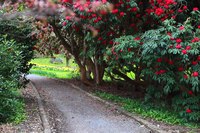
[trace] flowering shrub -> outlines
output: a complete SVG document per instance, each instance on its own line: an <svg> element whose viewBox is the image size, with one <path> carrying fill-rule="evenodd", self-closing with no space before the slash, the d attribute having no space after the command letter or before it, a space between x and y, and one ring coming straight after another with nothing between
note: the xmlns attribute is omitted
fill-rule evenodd
<svg viewBox="0 0 200 133"><path fill-rule="evenodd" d="M138 86L141 85L148 88L146 91L146 100L157 98L160 100L167 100L171 106L175 109L185 118L192 121L199 121L200 117L200 102L199 97L200 93L199 76L200 71L199 62L200 25L199 20L199 8L200 2L196 0L125 0L119 0L115 1L111 0L93 1L79 1L63 0L58 2L58 7L62 8L63 12L59 17L48 19L51 20L45 27L50 27L65 48L74 56L76 61L80 68L82 80L86 79L86 71L92 73L93 80L98 84L102 80L105 68L111 77L116 77L116 75L125 80ZM134 80L127 76L128 72L132 72L136 75ZM42 5L39 1L37 6ZM34 3L28 5L32 7Z"/></svg>

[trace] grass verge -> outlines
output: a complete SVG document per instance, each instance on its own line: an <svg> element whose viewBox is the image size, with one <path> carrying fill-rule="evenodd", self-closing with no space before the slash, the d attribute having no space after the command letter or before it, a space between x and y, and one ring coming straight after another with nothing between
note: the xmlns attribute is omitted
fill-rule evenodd
<svg viewBox="0 0 200 133"><path fill-rule="evenodd" d="M119 96L104 92L97 91L93 94L105 100L109 100L109 101L117 103L121 108L129 112L134 114L135 113L139 114L145 118L151 118L157 121L161 121L168 124L185 126L191 128L200 128L200 124L198 123L194 123L186 122L178 116L177 112L175 112L166 108L150 104L151 103L145 103L141 101L128 98L121 97Z"/></svg>

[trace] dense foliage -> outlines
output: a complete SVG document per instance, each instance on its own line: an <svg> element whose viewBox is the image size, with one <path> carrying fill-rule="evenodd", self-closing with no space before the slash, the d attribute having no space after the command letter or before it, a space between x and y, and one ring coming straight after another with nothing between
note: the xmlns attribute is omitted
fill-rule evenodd
<svg viewBox="0 0 200 133"><path fill-rule="evenodd" d="M147 101L167 101L171 109L177 110L182 117L189 121L199 122L200 118L200 84L199 80L200 76L200 24L199 22L200 14L199 10L200 2L196 0L113 0L91 1L82 1L60 0L53 2L43 2L35 0L27 2L28 6L44 13L48 12L45 16L37 17L37 21L36 25L37 31L37 36L40 40L40 45L44 45L56 37L58 41L57 45L62 45L74 58L80 69L81 79L83 82L88 84L92 81L97 84L101 84L105 71L113 80L118 79L124 80L132 84L137 89L142 88L145 92ZM134 74L134 78L129 76L130 73ZM48 13L49 9L55 9ZM43 7L48 7L47 9Z"/></svg>
<svg viewBox="0 0 200 133"><path fill-rule="evenodd" d="M20 99L18 90L17 89L21 88L26 82L25 76L28 71L29 71L30 67L29 62L33 57L33 46L35 43L34 39L32 39L30 35L32 31L30 26L29 23L24 23L16 19L14 20L1 20L0 23L0 123L13 121L17 123L24 119L24 105L22 99Z"/></svg>

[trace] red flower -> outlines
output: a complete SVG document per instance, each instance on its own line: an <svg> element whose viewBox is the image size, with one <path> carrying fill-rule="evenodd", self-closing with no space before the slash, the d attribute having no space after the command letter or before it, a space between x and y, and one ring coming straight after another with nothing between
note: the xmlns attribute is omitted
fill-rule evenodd
<svg viewBox="0 0 200 133"><path fill-rule="evenodd" d="M195 8L194 6L193 11L198 11L199 10L196 6Z"/></svg>
<svg viewBox="0 0 200 133"><path fill-rule="evenodd" d="M120 16L122 17L126 14L124 12L120 12Z"/></svg>
<svg viewBox="0 0 200 133"><path fill-rule="evenodd" d="M182 27L179 27L179 30L184 30L184 26L180 26Z"/></svg>
<svg viewBox="0 0 200 133"><path fill-rule="evenodd" d="M171 32L167 32L167 35L171 37L172 36Z"/></svg>
<svg viewBox="0 0 200 133"><path fill-rule="evenodd" d="M62 24L62 26L66 26L67 23L64 21Z"/></svg>
<svg viewBox="0 0 200 133"><path fill-rule="evenodd" d="M175 47L178 49L181 49L183 47L179 44L178 43Z"/></svg>
<svg viewBox="0 0 200 133"><path fill-rule="evenodd" d="M186 50L190 50L191 48L191 46L186 46Z"/></svg>
<svg viewBox="0 0 200 133"><path fill-rule="evenodd" d="M192 75L194 77L198 77L199 73L197 72L193 72Z"/></svg>
<svg viewBox="0 0 200 133"><path fill-rule="evenodd" d="M200 61L200 54L197 58L198 61Z"/></svg>
<svg viewBox="0 0 200 133"><path fill-rule="evenodd" d="M179 38L177 38L176 41L177 43L181 43L183 41Z"/></svg>
<svg viewBox="0 0 200 133"><path fill-rule="evenodd" d="M70 16L66 16L65 18L66 20L70 20L72 18Z"/></svg>
<svg viewBox="0 0 200 133"><path fill-rule="evenodd" d="M192 61L192 65L197 65L199 63L196 61Z"/></svg>
<svg viewBox="0 0 200 133"><path fill-rule="evenodd" d="M109 44L112 45L114 43L111 39L111 41L109 41Z"/></svg>
<svg viewBox="0 0 200 133"><path fill-rule="evenodd" d="M98 38L99 42L100 41L104 39L101 37Z"/></svg>
<svg viewBox="0 0 200 133"><path fill-rule="evenodd" d="M186 6L184 6L183 9L186 10L189 8Z"/></svg>
<svg viewBox="0 0 200 133"><path fill-rule="evenodd" d="M133 12L136 12L137 11L137 7L135 7L131 8L132 13Z"/></svg>
<svg viewBox="0 0 200 133"><path fill-rule="evenodd" d="M140 36L136 37L133 39L137 41L141 39L142 38L138 37Z"/></svg>
<svg viewBox="0 0 200 133"><path fill-rule="evenodd" d="M198 25L198 29L200 29L200 25Z"/></svg>
<svg viewBox="0 0 200 133"><path fill-rule="evenodd" d="M174 0L165 0L165 2L167 5L174 4Z"/></svg>
<svg viewBox="0 0 200 133"><path fill-rule="evenodd" d="M162 58L159 58L158 57L157 62L162 62Z"/></svg>
<svg viewBox="0 0 200 133"><path fill-rule="evenodd" d="M128 48L128 52L131 52L131 48Z"/></svg>
<svg viewBox="0 0 200 133"><path fill-rule="evenodd" d="M115 10L112 10L113 15L114 14L118 13L118 9L113 9Z"/></svg>
<svg viewBox="0 0 200 133"><path fill-rule="evenodd" d="M156 71L155 74L158 75L166 73L166 70L158 70L160 71Z"/></svg>
<svg viewBox="0 0 200 133"><path fill-rule="evenodd" d="M191 41L192 43L199 42L200 40L198 37L197 37L196 37Z"/></svg>
<svg viewBox="0 0 200 133"><path fill-rule="evenodd" d="M183 55L184 54L187 54L187 50L183 49L185 50L182 50Z"/></svg>
<svg viewBox="0 0 200 133"><path fill-rule="evenodd" d="M164 12L165 11L161 8L157 8L155 12L156 15L159 16L163 14Z"/></svg>
<svg viewBox="0 0 200 133"><path fill-rule="evenodd" d="M191 113L193 111L190 109L186 109L187 114L188 113Z"/></svg>
<svg viewBox="0 0 200 133"><path fill-rule="evenodd" d="M188 93L190 95L194 94L193 93L193 91L189 90Z"/></svg>
<svg viewBox="0 0 200 133"><path fill-rule="evenodd" d="M175 63L171 60L169 60L168 63L169 65L173 65Z"/></svg>
<svg viewBox="0 0 200 133"><path fill-rule="evenodd" d="M180 70L180 72L184 70L184 68L183 67L179 67L178 70L179 72Z"/></svg>
<svg viewBox="0 0 200 133"><path fill-rule="evenodd" d="M188 77L185 73L184 75L184 79L188 79Z"/></svg>

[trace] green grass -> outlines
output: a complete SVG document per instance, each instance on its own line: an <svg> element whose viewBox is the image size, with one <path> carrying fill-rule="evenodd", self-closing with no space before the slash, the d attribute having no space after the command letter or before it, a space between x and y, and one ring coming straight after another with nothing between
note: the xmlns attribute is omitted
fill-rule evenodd
<svg viewBox="0 0 200 133"><path fill-rule="evenodd" d="M37 66L33 66L30 71L30 73L39 75L48 77L53 78L67 79L78 78L79 76L79 72L78 67L76 63L73 62L75 61L71 59L69 62L69 66L67 68L66 65L66 61L64 57L60 56L59 59L60 57L63 61L63 63L58 64L54 64L50 63L50 58L39 58L33 59L30 63L34 64Z"/></svg>
<svg viewBox="0 0 200 133"><path fill-rule="evenodd" d="M127 98L122 97L107 93L98 91L93 94L103 99L111 101L116 103L123 109L131 113L135 113L139 114L145 118L152 118L157 121L161 121L165 123L174 125L179 125L186 126L192 128L200 128L200 124L199 123L195 123L185 122L184 119L180 118L177 113L164 107L156 106L149 103L145 103L141 101Z"/></svg>

